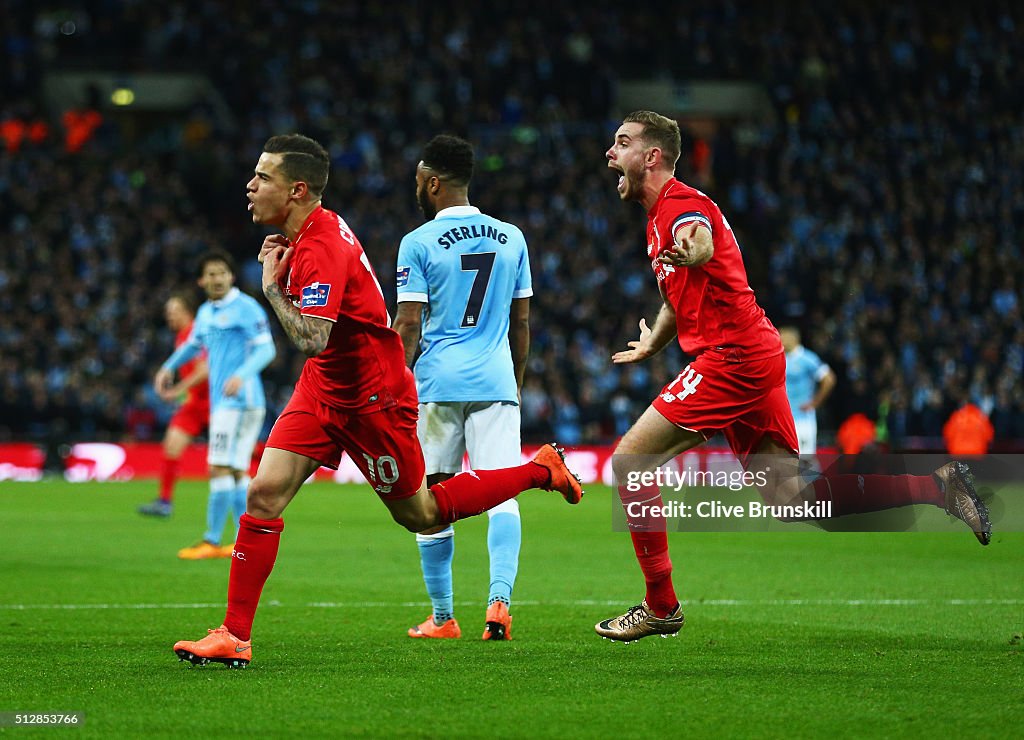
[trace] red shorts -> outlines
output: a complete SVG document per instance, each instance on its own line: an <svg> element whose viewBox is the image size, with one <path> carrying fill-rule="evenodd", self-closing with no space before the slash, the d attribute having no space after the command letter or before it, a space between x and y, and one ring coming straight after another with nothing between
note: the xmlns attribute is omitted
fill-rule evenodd
<svg viewBox="0 0 1024 740"><path fill-rule="evenodd" d="M786 363L784 354L752 361L728 361L717 353L704 352L685 368L678 377L664 387L652 404L666 419L679 427L698 432L708 439L717 432L723 432L733 451L743 463L756 450L764 437L769 436L782 446L796 453L798 444L794 421L785 388Z"/></svg>
<svg viewBox="0 0 1024 740"><path fill-rule="evenodd" d="M300 454L331 468L337 469L343 451L347 452L380 498L392 500L408 498L416 494L424 480L425 464L417 433L418 401L410 373L407 393L398 400L398 405L366 414L354 414L325 405L297 387L270 433L266 446Z"/></svg>
<svg viewBox="0 0 1024 740"><path fill-rule="evenodd" d="M210 410L208 399L203 401L187 401L177 410L171 419L168 426L176 427L193 437L198 436L207 430L209 422Z"/></svg>

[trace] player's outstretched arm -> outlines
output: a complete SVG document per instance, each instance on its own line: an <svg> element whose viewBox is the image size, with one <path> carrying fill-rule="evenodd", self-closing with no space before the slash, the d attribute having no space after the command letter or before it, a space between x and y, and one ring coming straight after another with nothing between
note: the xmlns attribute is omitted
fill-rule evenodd
<svg viewBox="0 0 1024 740"><path fill-rule="evenodd" d="M279 278L284 272L294 250L292 246L282 246L280 234L267 237L261 250L260 260L263 264L263 292L280 321L285 332L294 345L310 358L324 352L334 323L325 319L303 316L284 294L280 287Z"/></svg>
<svg viewBox="0 0 1024 740"><path fill-rule="evenodd" d="M676 336L677 330L675 311L668 303L664 302L655 321L654 328L648 327L645 319L641 319L639 324L640 330L639 340L627 342L630 349L616 353L612 357L613 363L618 364L636 362L644 360L660 351Z"/></svg>
<svg viewBox="0 0 1024 740"><path fill-rule="evenodd" d="M714 253L713 239L709 230L700 223L694 223L692 227L688 229L684 226L680 227L674 235L675 242L671 248L663 250L659 255L658 260L663 264L680 267L693 267L703 265L711 259Z"/></svg>

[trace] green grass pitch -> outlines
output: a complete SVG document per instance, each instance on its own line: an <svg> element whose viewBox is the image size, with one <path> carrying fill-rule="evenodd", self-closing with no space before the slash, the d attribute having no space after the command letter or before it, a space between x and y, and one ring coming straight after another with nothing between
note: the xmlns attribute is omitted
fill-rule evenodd
<svg viewBox="0 0 1024 740"><path fill-rule="evenodd" d="M85 712L85 725L68 733L96 736L610 737L759 736L1018 737L1024 724L1024 533L997 533L990 548L981 548L969 533L880 533L771 532L670 534L677 585L688 622L678 639L649 638L629 646L600 640L591 626L641 599L644 587L627 534L611 532L611 493L595 485L578 507L569 507L556 495L533 492L521 496L524 530L512 643L481 642L487 587L485 517L457 524L455 575L457 615L465 633L460 641L410 640L404 631L429 613L413 537L395 525L367 486L309 485L288 509L278 564L266 588L254 631L254 661L248 669L190 668L171 653L175 639L196 639L222 620L229 561L181 562L175 550L199 540L205 511L205 485L183 482L172 520L144 520L134 508L154 495L153 483L0 484L0 712ZM2 735L54 733L6 726Z"/></svg>

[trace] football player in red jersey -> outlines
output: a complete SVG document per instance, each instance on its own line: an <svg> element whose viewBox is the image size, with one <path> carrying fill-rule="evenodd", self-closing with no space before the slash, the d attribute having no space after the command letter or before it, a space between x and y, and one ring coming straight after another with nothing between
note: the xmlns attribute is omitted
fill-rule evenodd
<svg viewBox="0 0 1024 740"><path fill-rule="evenodd" d="M657 353L676 337L684 353L695 358L665 387L618 444L613 465L617 482L628 481L630 473L652 469L721 431L744 466L758 466L751 455L770 455L772 470L758 490L770 505L811 506L819 502L831 503L831 516L875 511L918 503L940 506L967 523L982 544L988 544L991 529L985 508L974 490L966 466L953 461L928 476L867 476L826 474L805 484L797 473L797 436L785 389L785 354L777 331L758 304L748 282L739 247L728 221L711 198L673 177L680 151L680 129L675 121L653 112L639 111L626 116L606 154L608 167L619 173L617 189L621 200L640 203L647 214L647 252L664 302L651 328L641 319L639 339L612 357L614 363L637 363ZM619 487L635 549L647 586L645 600L622 615L596 624L598 635L625 642L655 634L674 635L683 626L683 615L673 587L664 518L630 517L630 502L661 506L660 490L653 485L632 491Z"/></svg>
<svg viewBox="0 0 1024 740"><path fill-rule="evenodd" d="M417 435L418 402L413 373L407 368L401 337L392 329L381 288L360 243L342 217L320 205L329 170L329 155L319 143L297 134L269 138L247 187L252 222L277 227L284 233L267 236L260 251L264 292L290 340L308 356L291 399L272 429L256 476L249 487L247 511L241 518L229 579L227 612L223 625L198 641L179 641L173 648L179 658L202 664L215 660L233 667L246 666L251 658L251 628L260 593L274 565L284 523L280 516L305 481L321 466L336 467L346 450L398 523L415 533L484 512L528 489L558 490L569 503L578 503L583 492L578 479L566 468L560 448L546 444L531 462L512 468L464 473L427 488L422 450Z"/></svg>
<svg viewBox="0 0 1024 740"><path fill-rule="evenodd" d="M162 446L163 455L159 487L159 496L156 500L138 507L139 514L168 518L173 512L173 495L180 458L194 438L205 432L209 424L210 406L207 366L205 356L185 363L179 370L180 381L167 388L158 388L157 392L164 401L174 402L184 395L185 400L168 423ZM165 317L168 327L176 332L175 348L186 342L191 331L195 310L189 298L183 294L174 294L165 303Z"/></svg>

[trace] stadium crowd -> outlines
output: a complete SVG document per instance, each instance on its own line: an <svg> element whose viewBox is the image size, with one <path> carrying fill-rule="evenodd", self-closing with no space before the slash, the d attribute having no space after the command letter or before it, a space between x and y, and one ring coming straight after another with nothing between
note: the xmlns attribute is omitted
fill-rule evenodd
<svg viewBox="0 0 1024 740"><path fill-rule="evenodd" d="M422 221L413 198L413 172L421 144L441 130L466 135L478 145L478 171L471 197L484 211L521 226L530 244L534 279L532 354L523 395L524 440L555 438L566 444L606 442L622 433L684 361L676 346L644 365L614 368L608 358L635 336L638 318L653 315L660 300L644 253L642 211L621 205L603 157L621 113L615 102L618 82L636 78L749 79L765 87L775 114L762 120L723 121L709 138L689 137L683 148L711 155L684 156L679 176L706 190L723 208L738 236L757 297L777 325L794 324L837 373L840 385L821 417L825 442L841 420L858 411L880 420L895 448L918 436L937 437L950 413L969 399L992 417L997 441L1024 437L1024 320L1022 314L1024 211L1024 122L1018 113L1024 73L1024 10L1008 2L958 5L938 14L917 3L839 2L794 7L699 0L667 20L654 10L607 3L470 5L447 0L423 7L409 0L390 3L145 3L109 0L98 3L14 3L0 32L6 53L0 123L44 121L49 130L0 145L0 439L158 439L168 412L151 391L152 377L174 340L162 321L162 304L173 290L194 284L194 260L209 247L227 247L238 259L242 289L259 295L257 254L262 235L246 217L244 188L266 137L296 130L326 143L335 168L324 203L342 214L360 237L394 307L394 259L401 236ZM203 71L226 102L230 117L203 103L182 116L141 123L98 105L103 121L71 152L58 111L47 110L41 93L46 72L90 66L126 72ZM265 374L273 419L289 395L302 358L284 350Z"/></svg>

